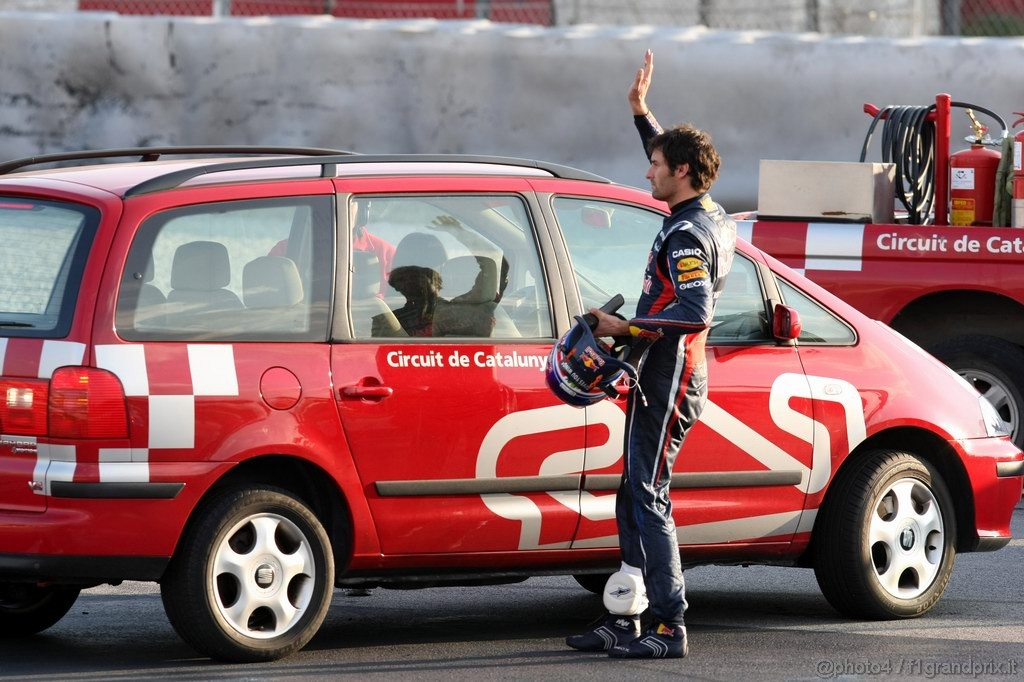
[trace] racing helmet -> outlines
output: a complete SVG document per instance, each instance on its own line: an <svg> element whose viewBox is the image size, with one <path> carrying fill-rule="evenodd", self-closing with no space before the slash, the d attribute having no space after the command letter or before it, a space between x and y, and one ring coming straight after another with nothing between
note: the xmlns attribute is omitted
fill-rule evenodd
<svg viewBox="0 0 1024 682"><path fill-rule="evenodd" d="M625 373L635 382L637 377L636 370L630 365L612 355L608 346L596 339L590 327L582 316L576 316L574 326L558 340L551 350L547 364L546 381L551 391L563 402L576 407L584 407L594 404L607 397L618 397L614 385Z"/></svg>

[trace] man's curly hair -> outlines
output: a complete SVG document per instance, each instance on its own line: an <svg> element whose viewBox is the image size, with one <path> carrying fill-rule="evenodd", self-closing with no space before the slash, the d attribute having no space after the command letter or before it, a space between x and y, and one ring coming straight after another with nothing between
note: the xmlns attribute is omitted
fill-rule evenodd
<svg viewBox="0 0 1024 682"><path fill-rule="evenodd" d="M682 124L664 131L650 140L647 146L648 157L656 150L660 148L670 171L674 172L677 167L683 164L689 164L693 189L699 192L706 192L717 178L721 161L709 134L688 124Z"/></svg>

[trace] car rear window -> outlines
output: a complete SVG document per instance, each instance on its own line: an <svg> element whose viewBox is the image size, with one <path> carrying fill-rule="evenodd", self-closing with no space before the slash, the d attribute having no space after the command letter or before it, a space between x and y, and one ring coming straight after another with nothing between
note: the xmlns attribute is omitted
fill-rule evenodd
<svg viewBox="0 0 1024 682"><path fill-rule="evenodd" d="M60 338L69 332L82 273L99 216L95 209L75 204L0 196L0 336Z"/></svg>

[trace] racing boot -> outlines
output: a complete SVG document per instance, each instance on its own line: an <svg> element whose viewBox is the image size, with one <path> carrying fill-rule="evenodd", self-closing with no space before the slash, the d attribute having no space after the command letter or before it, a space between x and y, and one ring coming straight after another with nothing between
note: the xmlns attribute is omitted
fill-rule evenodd
<svg viewBox="0 0 1024 682"><path fill-rule="evenodd" d="M570 647L581 651L594 652L608 651L618 645L625 645L637 638L640 633L640 622L639 615L625 615L607 614L593 623L590 629L581 634L568 636L565 643Z"/></svg>
<svg viewBox="0 0 1024 682"><path fill-rule="evenodd" d="M685 626L681 625L670 626L663 623L656 623L647 629L644 634L625 644L616 645L609 650L609 657L616 658L682 658L688 655L688 644Z"/></svg>

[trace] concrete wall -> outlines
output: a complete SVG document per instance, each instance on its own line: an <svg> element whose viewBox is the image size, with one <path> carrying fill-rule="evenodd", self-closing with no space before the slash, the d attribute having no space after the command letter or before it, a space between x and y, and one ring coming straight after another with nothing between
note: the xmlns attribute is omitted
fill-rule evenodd
<svg viewBox="0 0 1024 682"><path fill-rule="evenodd" d="M666 26L689 26L703 23L710 28L737 30L803 31L816 30L823 33L905 37L940 34L940 0L818 0L814 3L798 0L766 2L761 0L609 0L553 0L557 24L562 25L593 23L620 25L648 24Z"/></svg>
<svg viewBox="0 0 1024 682"><path fill-rule="evenodd" d="M801 0L766 3L760 0L602 0L550 0L556 24L561 26L583 24L691 26L703 23L708 28L781 31L799 31L816 30L821 32L904 37L939 34L939 4L946 0L816 0L812 2ZM78 0L0 0L0 11L77 11ZM250 0L214 0L208 9L219 16L231 15L229 7L244 4ZM379 10L386 16L388 3L395 5L395 11L402 12L400 1L380 4ZM125 6L146 7L146 0L122 0ZM437 2L438 7L457 3ZM416 5L403 4L413 10ZM151 7L161 7L154 2Z"/></svg>
<svg viewBox="0 0 1024 682"><path fill-rule="evenodd" d="M73 12L78 10L78 0L0 0L0 12L13 12L17 11L32 12Z"/></svg>
<svg viewBox="0 0 1024 682"><path fill-rule="evenodd" d="M650 102L665 125L686 119L712 131L724 159L723 175L713 194L732 211L755 206L758 159L856 160L870 120L861 110L863 104L930 104L939 91L993 109L1007 118L1024 107L1024 40L938 39L899 40L644 27L577 26L554 29L473 22L400 21L362 22L326 19L178 19L88 14L6 14L0 15L0 159L60 150L141 145L238 143L328 146L366 152L454 152L524 156L577 166L641 187L646 166L624 97L645 48L656 51L656 75ZM956 111L956 140L968 133L965 114ZM878 159L876 138L871 158Z"/></svg>

